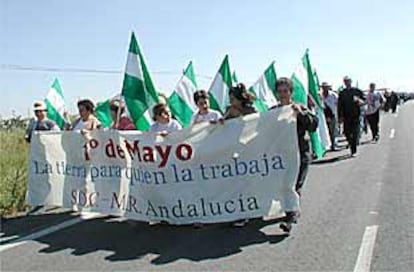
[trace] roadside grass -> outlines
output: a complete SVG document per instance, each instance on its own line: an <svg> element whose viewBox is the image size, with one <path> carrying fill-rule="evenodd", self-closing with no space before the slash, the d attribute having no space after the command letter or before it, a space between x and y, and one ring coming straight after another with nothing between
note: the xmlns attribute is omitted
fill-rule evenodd
<svg viewBox="0 0 414 272"><path fill-rule="evenodd" d="M0 217L14 215L20 212L27 210L27 206L25 203L25 198L28 180L28 166L29 146L24 139L24 129L15 129L11 131L0 131Z"/></svg>

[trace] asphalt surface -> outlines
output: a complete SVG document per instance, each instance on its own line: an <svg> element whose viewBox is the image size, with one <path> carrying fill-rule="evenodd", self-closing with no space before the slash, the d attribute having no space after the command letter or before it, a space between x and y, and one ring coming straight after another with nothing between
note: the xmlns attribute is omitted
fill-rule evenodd
<svg viewBox="0 0 414 272"><path fill-rule="evenodd" d="M372 271L414 271L414 101L400 107L397 114L388 113L381 116L381 140L376 144L369 141L370 135L364 135L356 158L348 158L349 151L344 148L345 143L341 142L342 150L328 153L324 160L314 163L311 167L302 197L302 216L289 237L283 234L275 221L254 221L243 228L232 228L225 224L208 226L198 229L189 226L179 227L141 224L133 226L117 218L104 218L87 220L45 236L39 237L0 252L1 271L99 271L103 270L144 271L152 270L163 271L341 271L354 271L366 228L370 226L379 226L369 263ZM21 237L77 216L69 213L52 212L48 214L3 220L1 232L2 245L14 243Z"/></svg>

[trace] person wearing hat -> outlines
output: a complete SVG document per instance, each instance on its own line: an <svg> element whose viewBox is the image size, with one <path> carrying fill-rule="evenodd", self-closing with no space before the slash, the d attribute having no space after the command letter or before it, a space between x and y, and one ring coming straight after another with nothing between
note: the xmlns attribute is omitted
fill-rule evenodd
<svg viewBox="0 0 414 272"><path fill-rule="evenodd" d="M331 151L335 151L336 147L337 125L337 113L338 95L334 92L332 91L332 87L327 82L323 82L321 86L322 88L322 97L324 102L324 106L325 106L324 112L328 127L331 141Z"/></svg>
<svg viewBox="0 0 414 272"><path fill-rule="evenodd" d="M80 117L76 119L72 126L69 129L76 131L92 130L101 128L101 124L99 120L94 116L94 111L95 107L92 101L88 99L82 99L84 100L79 100L77 104Z"/></svg>
<svg viewBox="0 0 414 272"><path fill-rule="evenodd" d="M115 99L110 102L110 109L112 120L114 120L111 126L112 129L123 130L134 130L136 129L134 123L125 114L125 107L121 100L117 99Z"/></svg>
<svg viewBox="0 0 414 272"><path fill-rule="evenodd" d="M352 80L347 75L344 79L344 83L345 87L342 92L340 92L338 100L338 114L339 122L343 122L344 126L344 131L351 153L352 157L356 155L357 151L357 145L359 138L360 125L361 107L365 102L365 97L362 91L358 88L352 87Z"/></svg>
<svg viewBox="0 0 414 272"><path fill-rule="evenodd" d="M31 137L33 132L36 131L58 131L60 130L56 123L53 121L48 119L47 116L47 107L44 101L38 101L33 104L33 109L36 119L32 119L25 134L25 139L29 144L31 141Z"/></svg>

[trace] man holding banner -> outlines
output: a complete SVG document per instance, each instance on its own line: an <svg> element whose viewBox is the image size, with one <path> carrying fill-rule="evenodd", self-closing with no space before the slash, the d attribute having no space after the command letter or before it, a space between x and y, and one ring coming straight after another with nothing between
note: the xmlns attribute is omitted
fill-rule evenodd
<svg viewBox="0 0 414 272"><path fill-rule="evenodd" d="M297 130L298 142L300 157L300 165L295 187L296 192L300 197L301 193L301 190L304 184L308 170L309 164L311 160L310 152L309 137L306 132L312 132L316 131L318 124L318 118L308 110L304 105L292 103L291 97L293 90L293 84L290 79L281 77L283 78L278 79L276 83L276 88L280 102L280 106L286 106L291 105L297 116ZM299 212L294 210L286 210L285 222L280 225L281 229L287 232L290 232L292 223L296 223L299 216Z"/></svg>

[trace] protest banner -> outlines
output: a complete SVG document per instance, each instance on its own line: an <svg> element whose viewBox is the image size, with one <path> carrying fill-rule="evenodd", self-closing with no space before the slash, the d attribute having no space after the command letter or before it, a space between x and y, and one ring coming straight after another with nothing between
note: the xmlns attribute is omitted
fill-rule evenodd
<svg viewBox="0 0 414 272"><path fill-rule="evenodd" d="M28 205L55 205L76 210L97 212L145 221L166 221L173 224L185 224L197 222L210 223L232 221L239 219L267 216L275 206L280 206L282 210L298 210L299 200L294 188L299 168L299 155L297 143L296 120L295 114L291 107L281 107L265 113L248 115L241 118L226 121L222 124L203 123L172 133L165 137L152 133L143 133L136 131L96 130L84 135L74 132L36 132L33 136L31 148L29 182L27 200Z"/></svg>

